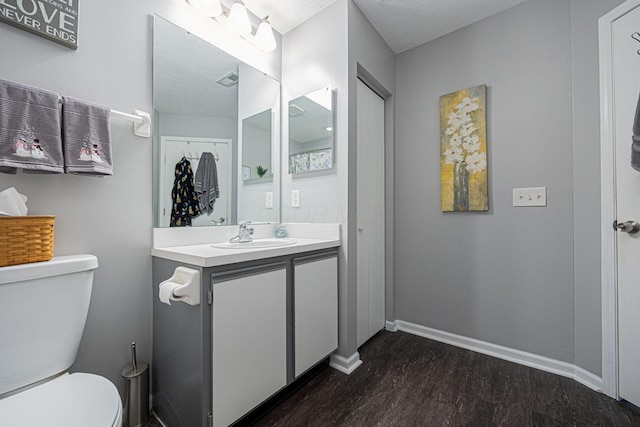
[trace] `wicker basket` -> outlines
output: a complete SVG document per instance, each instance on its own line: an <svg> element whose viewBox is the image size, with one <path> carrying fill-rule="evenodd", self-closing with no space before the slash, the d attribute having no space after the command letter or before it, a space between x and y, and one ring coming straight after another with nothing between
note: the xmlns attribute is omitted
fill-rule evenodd
<svg viewBox="0 0 640 427"><path fill-rule="evenodd" d="M54 228L55 216L0 216L0 267L4 266L22 264L49 260L53 258L54 240Z"/></svg>

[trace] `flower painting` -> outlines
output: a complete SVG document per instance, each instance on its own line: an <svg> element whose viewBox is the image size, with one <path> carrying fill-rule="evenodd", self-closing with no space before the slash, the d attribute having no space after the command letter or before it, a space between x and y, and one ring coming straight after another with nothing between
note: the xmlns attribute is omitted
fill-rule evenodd
<svg viewBox="0 0 640 427"><path fill-rule="evenodd" d="M481 85L440 96L441 183L441 208L443 212L450 211L488 211L487 161L486 140L486 85Z"/></svg>

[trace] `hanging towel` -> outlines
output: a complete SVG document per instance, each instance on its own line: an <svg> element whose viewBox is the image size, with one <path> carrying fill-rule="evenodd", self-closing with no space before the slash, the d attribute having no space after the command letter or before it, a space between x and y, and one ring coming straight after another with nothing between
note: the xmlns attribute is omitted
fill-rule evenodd
<svg viewBox="0 0 640 427"><path fill-rule="evenodd" d="M171 195L172 199L172 208L170 222L170 227L188 226L192 226L192 218L202 213L199 208L198 201L194 188L194 181L192 169L190 162L184 157L176 164L175 171L175 177L174 184Z"/></svg>
<svg viewBox="0 0 640 427"><path fill-rule="evenodd" d="M59 106L59 97L56 93L0 79L0 172L9 173L15 173L16 168L47 173L60 173L64 172Z"/></svg>
<svg viewBox="0 0 640 427"><path fill-rule="evenodd" d="M204 152L201 156L195 176L195 190L198 200L200 211L209 215L213 213L215 201L219 196L219 191L217 169L216 161L212 153L208 152Z"/></svg>
<svg viewBox="0 0 640 427"><path fill-rule="evenodd" d="M633 128L632 145L632 149L631 164L635 170L640 171L640 94L637 104L634 123Z"/></svg>
<svg viewBox="0 0 640 427"><path fill-rule="evenodd" d="M110 117L111 113L109 108L93 104L80 100L68 97L64 97L62 118L65 172L71 174L100 176L113 175L110 127Z"/></svg>

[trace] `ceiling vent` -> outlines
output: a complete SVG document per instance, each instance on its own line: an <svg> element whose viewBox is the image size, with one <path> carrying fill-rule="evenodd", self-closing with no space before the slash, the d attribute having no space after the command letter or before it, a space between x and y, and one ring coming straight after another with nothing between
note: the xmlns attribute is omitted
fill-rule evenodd
<svg viewBox="0 0 640 427"><path fill-rule="evenodd" d="M290 104L289 109L289 116L292 117L300 115L304 113L306 111L302 108L295 104Z"/></svg>
<svg viewBox="0 0 640 427"><path fill-rule="evenodd" d="M237 85L239 80L239 77L237 73L233 71L231 71L219 79L218 78L217 83L223 86L227 87L231 87Z"/></svg>

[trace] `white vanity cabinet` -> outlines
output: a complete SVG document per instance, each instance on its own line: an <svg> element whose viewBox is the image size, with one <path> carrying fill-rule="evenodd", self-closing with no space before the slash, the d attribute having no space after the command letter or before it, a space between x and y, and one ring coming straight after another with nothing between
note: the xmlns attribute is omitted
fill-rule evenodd
<svg viewBox="0 0 640 427"><path fill-rule="evenodd" d="M338 263L336 254L301 257L293 259L294 330L295 356L295 377L297 377L336 350L338 345L338 301L337 297L338 289Z"/></svg>
<svg viewBox="0 0 640 427"><path fill-rule="evenodd" d="M287 361L286 292L287 276L284 264L277 264L272 267L262 267L257 271L236 271L229 274L213 275L212 282L212 418L214 427L228 426L285 386L287 382Z"/></svg>

